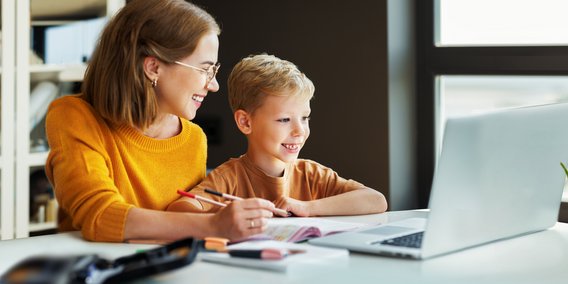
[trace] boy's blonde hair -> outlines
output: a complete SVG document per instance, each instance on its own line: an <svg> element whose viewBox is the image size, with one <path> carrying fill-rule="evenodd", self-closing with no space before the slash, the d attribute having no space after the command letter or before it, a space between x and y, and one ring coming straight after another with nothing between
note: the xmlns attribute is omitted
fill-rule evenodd
<svg viewBox="0 0 568 284"><path fill-rule="evenodd" d="M268 54L262 54L258 55L252 55L243 59L234 67L229 76L228 81L228 94L230 106L233 112L241 109L251 114L262 105L265 97L269 95L280 96L297 96L308 100L312 98L315 90L315 88L311 80L304 75L293 63Z"/></svg>

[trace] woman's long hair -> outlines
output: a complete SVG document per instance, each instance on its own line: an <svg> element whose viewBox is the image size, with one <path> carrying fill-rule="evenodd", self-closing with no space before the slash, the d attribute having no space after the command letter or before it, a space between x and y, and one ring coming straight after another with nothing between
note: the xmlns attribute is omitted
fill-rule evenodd
<svg viewBox="0 0 568 284"><path fill-rule="evenodd" d="M192 54L201 38L208 33L213 32L219 35L220 29L213 17L201 8L182 0L133 0L124 6L110 21L104 28L87 69L82 87L82 98L90 104L100 116L112 125L117 125L126 123L144 130L156 119L158 112L158 105L156 95L149 79L145 76L143 65L145 57L152 56L166 63L172 63Z"/></svg>

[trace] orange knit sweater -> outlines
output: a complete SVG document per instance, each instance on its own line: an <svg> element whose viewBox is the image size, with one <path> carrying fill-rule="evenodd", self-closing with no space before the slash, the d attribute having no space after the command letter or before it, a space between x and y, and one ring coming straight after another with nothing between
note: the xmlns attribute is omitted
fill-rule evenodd
<svg viewBox="0 0 568 284"><path fill-rule="evenodd" d="M61 231L81 230L84 238L95 241L122 241L126 217L130 208L137 207L158 210L164 210L170 202L178 198L176 190L182 188L192 188L205 177L207 148L205 135L200 127L182 118L182 131L177 135L168 139L157 139L149 138L130 126L124 125L112 129L84 100L74 96L67 96L56 100L49 107L46 122L47 137L51 149L46 165L46 173L53 186L59 206L58 224Z"/></svg>

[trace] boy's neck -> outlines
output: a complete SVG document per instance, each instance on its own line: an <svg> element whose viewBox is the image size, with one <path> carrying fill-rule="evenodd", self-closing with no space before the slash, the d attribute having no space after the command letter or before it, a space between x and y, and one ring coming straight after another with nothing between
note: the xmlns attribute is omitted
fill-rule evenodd
<svg viewBox="0 0 568 284"><path fill-rule="evenodd" d="M268 159L261 155L257 155L251 151L247 151L246 155L252 164L254 165L266 174L266 175L274 177L283 177L284 173L287 163L281 161L276 159Z"/></svg>

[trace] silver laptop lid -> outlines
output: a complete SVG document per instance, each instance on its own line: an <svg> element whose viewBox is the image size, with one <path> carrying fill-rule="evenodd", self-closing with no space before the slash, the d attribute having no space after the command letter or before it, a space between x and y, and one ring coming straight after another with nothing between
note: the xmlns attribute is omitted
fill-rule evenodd
<svg viewBox="0 0 568 284"><path fill-rule="evenodd" d="M515 109L474 116L448 119L446 126L441 156L434 177L429 207L431 210L423 243L422 257L424 258L496 240L545 229L556 223L565 177L559 162L568 162L568 103Z"/></svg>

